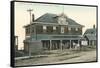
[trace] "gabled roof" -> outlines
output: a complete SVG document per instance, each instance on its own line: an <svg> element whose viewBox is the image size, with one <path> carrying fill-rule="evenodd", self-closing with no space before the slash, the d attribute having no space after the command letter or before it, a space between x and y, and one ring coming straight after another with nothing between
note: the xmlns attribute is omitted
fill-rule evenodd
<svg viewBox="0 0 100 68"><path fill-rule="evenodd" d="M90 28L92 29L87 29L84 34L96 34L96 29Z"/></svg>
<svg viewBox="0 0 100 68"><path fill-rule="evenodd" d="M96 35L85 35L85 37L86 37L90 40L96 40Z"/></svg>
<svg viewBox="0 0 100 68"><path fill-rule="evenodd" d="M94 28L90 28L92 29L87 29L84 34L84 36L88 38L90 40L96 40L96 29Z"/></svg>
<svg viewBox="0 0 100 68"><path fill-rule="evenodd" d="M55 14L47 13L41 16L37 19L36 18L35 22L40 22L43 23L41 22L46 23L58 23L58 18L59 16ZM71 19L66 17L66 22L68 22L68 25L80 26L84 26L77 23L77 22Z"/></svg>
<svg viewBox="0 0 100 68"><path fill-rule="evenodd" d="M57 17L56 19L57 15L55 14L47 13L41 16L37 19L36 18L35 22L41 22L48 23L46 22L51 23L57 23Z"/></svg>

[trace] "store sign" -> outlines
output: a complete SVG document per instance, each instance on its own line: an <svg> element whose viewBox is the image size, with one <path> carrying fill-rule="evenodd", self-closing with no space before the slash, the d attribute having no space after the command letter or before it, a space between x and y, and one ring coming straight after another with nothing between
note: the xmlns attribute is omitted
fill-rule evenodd
<svg viewBox="0 0 100 68"><path fill-rule="evenodd" d="M81 44L85 46L89 45L88 44L88 41L81 41Z"/></svg>

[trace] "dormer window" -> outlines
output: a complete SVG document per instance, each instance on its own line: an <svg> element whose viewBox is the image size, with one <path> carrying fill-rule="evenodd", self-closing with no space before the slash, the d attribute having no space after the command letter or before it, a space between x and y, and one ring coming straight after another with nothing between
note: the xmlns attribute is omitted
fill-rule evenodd
<svg viewBox="0 0 100 68"><path fill-rule="evenodd" d="M66 24L66 18L61 17L59 18L58 19L58 23L61 24Z"/></svg>
<svg viewBox="0 0 100 68"><path fill-rule="evenodd" d="M66 16L63 14L59 16L58 19L58 23L63 25L64 23L64 25L69 23L67 22L66 21Z"/></svg>

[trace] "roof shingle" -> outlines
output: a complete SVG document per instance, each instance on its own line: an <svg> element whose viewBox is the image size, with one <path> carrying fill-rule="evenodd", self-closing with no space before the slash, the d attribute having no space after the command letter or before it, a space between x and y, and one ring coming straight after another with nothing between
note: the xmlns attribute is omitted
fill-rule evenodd
<svg viewBox="0 0 100 68"><path fill-rule="evenodd" d="M90 28L92 29L87 29L84 34L96 34L96 29Z"/></svg>
<svg viewBox="0 0 100 68"><path fill-rule="evenodd" d="M90 28L92 29L87 29L84 34L84 36L85 36L90 40L96 40L96 29Z"/></svg>
<svg viewBox="0 0 100 68"><path fill-rule="evenodd" d="M58 15L49 13L47 13L41 16L37 19L36 18L35 22L39 22L48 23L46 22L51 23L58 23L58 17L57 19ZM66 17L66 22L68 22L68 25L73 25L80 26L84 26L77 23L77 22L71 19Z"/></svg>

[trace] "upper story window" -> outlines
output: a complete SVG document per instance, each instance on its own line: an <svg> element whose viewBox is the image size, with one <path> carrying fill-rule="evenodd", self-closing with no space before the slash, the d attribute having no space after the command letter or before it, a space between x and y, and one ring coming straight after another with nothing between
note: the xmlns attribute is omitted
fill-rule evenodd
<svg viewBox="0 0 100 68"><path fill-rule="evenodd" d="M78 31L78 28L75 28L76 31Z"/></svg>
<svg viewBox="0 0 100 68"><path fill-rule="evenodd" d="M26 34L30 34L30 28L28 26L26 29Z"/></svg>
<svg viewBox="0 0 100 68"><path fill-rule="evenodd" d="M43 30L46 30L48 28L45 26L43 26Z"/></svg>
<svg viewBox="0 0 100 68"><path fill-rule="evenodd" d="M64 27L61 27L61 33L64 33Z"/></svg>
<svg viewBox="0 0 100 68"><path fill-rule="evenodd" d="M53 26L53 30L56 30L56 26Z"/></svg>
<svg viewBox="0 0 100 68"><path fill-rule="evenodd" d="M32 33L34 33L34 27L32 27L31 30Z"/></svg>
<svg viewBox="0 0 100 68"><path fill-rule="evenodd" d="M71 27L69 27L68 30L71 31Z"/></svg>

